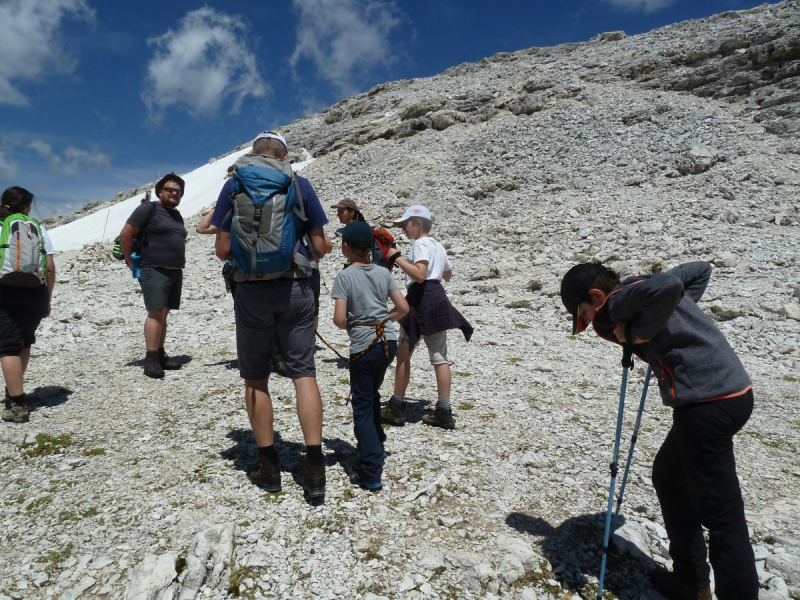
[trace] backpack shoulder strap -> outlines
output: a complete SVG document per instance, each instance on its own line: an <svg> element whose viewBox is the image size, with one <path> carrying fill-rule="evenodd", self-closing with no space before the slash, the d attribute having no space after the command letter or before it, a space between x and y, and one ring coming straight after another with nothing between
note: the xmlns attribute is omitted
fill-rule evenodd
<svg viewBox="0 0 800 600"><path fill-rule="evenodd" d="M294 185L297 198L297 206L292 209L301 219L304 223L308 220L305 213L305 207L298 181L293 170L292 175L292 185ZM314 247L309 234L307 232L303 238L314 261L319 262L320 259Z"/></svg>

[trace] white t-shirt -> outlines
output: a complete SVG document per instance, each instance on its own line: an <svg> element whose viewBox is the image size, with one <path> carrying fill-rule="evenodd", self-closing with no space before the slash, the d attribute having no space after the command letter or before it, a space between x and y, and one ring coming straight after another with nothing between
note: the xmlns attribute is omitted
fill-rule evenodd
<svg viewBox="0 0 800 600"><path fill-rule="evenodd" d="M428 262L426 280L436 280L441 281L443 272L453 269L447 256L446 251L441 243L430 237L423 237L414 242L406 259L413 264L423 260ZM407 290L414 283L413 279L406 274L405 278Z"/></svg>
<svg viewBox="0 0 800 600"><path fill-rule="evenodd" d="M44 225L40 225L42 234L44 240L45 250L47 255L54 255L55 251L46 229Z"/></svg>

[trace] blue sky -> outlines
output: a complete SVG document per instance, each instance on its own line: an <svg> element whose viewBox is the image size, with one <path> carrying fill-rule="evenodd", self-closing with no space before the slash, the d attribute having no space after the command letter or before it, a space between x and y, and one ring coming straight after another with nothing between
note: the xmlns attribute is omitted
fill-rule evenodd
<svg viewBox="0 0 800 600"><path fill-rule="evenodd" d="M758 0L589 0L553 2L530 0L481 1L475 0L273 0L269 2L234 0L201 2L137 0L126 2L103 0L0 0L0 190L14 184L29 188L37 197L39 217L70 212L92 200L111 200L115 193L152 181L167 171L187 172L253 138L260 130L276 128L385 81L431 76L459 63L476 61L499 52L586 40L603 31L623 30L632 35L672 23L755 6Z"/></svg>

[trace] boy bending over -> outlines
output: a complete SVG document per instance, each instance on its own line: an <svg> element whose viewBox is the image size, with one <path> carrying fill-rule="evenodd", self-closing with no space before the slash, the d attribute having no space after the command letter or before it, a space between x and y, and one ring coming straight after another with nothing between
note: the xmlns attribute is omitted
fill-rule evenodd
<svg viewBox="0 0 800 600"><path fill-rule="evenodd" d="M670 542L673 572L658 568L649 574L656 589L668 599L711 599L703 526L709 530L709 558L715 574L715 592L719 600L757 600L758 582L735 465L733 437L749 419L754 403L751 380L735 353L723 335L697 305L710 279L711 266L703 261L681 265L663 274L632 276L621 283L616 273L602 265L583 264L572 267L561 282L561 299L573 318L573 334L581 332L591 322L597 335L611 342L633 346L633 352L652 367L664 405L673 407L673 423L653 463L652 477Z"/></svg>

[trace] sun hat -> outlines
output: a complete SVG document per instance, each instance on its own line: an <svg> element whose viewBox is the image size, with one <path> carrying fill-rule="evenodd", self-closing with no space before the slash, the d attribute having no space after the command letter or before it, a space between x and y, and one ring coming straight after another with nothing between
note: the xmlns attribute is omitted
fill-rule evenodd
<svg viewBox="0 0 800 600"><path fill-rule="evenodd" d="M185 190L185 184L184 180L173 172L164 176L155 184L156 195L160 194L164 186L168 181L172 181L178 184L180 188L181 192L181 198L184 194Z"/></svg>
<svg viewBox="0 0 800 600"><path fill-rule="evenodd" d="M433 218L429 209L421 205L412 205L407 209L401 218L393 221L393 226L398 226L413 217L421 218L433 222Z"/></svg>
<svg viewBox="0 0 800 600"><path fill-rule="evenodd" d="M331 208L344 208L351 209L357 211L359 210L356 202L349 198L345 198L341 200L336 204L332 205L331 204Z"/></svg>
<svg viewBox="0 0 800 600"><path fill-rule="evenodd" d="M572 267L565 275L562 280L560 293L562 301L565 307L573 317L573 335L582 332L588 327L588 323L578 314L579 306L596 277L608 268L600 264L584 263Z"/></svg>

